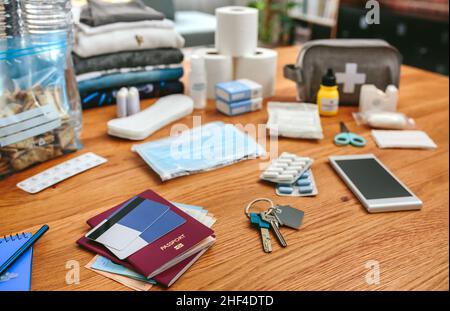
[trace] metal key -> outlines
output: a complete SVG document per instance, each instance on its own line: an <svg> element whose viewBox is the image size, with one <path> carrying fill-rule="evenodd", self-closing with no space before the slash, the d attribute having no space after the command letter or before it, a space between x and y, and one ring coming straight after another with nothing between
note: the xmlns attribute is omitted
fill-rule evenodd
<svg viewBox="0 0 450 311"><path fill-rule="evenodd" d="M279 225L280 225L276 217L272 215L269 211L265 211L267 212L263 212L260 214L262 219L263 220L269 223L272 229L273 230L278 241L282 247L287 247L287 244L279 229Z"/></svg>
<svg viewBox="0 0 450 311"><path fill-rule="evenodd" d="M273 252L272 251L272 245L269 231L270 227L270 223L269 223L265 221L261 218L260 214L254 213L250 213L250 218L251 224L252 224L260 230L261 239L264 251L264 252L269 253Z"/></svg>
<svg viewBox="0 0 450 311"><path fill-rule="evenodd" d="M273 209L271 210L270 214L274 216L278 220L279 225L289 227L293 229L297 229L297 230L301 227L304 216L304 212L293 207L288 205L280 206L282 205L278 205Z"/></svg>

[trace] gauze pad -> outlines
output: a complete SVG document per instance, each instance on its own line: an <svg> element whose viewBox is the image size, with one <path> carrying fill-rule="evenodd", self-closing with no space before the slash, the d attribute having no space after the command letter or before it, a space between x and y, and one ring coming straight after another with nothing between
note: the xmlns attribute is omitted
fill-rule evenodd
<svg viewBox="0 0 450 311"><path fill-rule="evenodd" d="M317 105L304 103L291 103L269 102L268 107L269 119L267 124L267 128L270 132L270 135L294 138L315 139L323 139L323 132L319 115Z"/></svg>
<svg viewBox="0 0 450 311"><path fill-rule="evenodd" d="M372 135L379 148L391 148L414 149L434 149L438 147L434 142L425 132L419 131L415 131L383 130L372 130Z"/></svg>

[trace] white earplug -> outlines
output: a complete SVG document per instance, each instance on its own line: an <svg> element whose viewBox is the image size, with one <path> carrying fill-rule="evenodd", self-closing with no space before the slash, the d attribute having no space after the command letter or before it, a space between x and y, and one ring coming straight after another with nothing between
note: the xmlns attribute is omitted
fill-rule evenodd
<svg viewBox="0 0 450 311"><path fill-rule="evenodd" d="M127 116L127 102L128 94L129 92L127 88L121 88L117 94L116 98L117 116L118 118L122 118Z"/></svg>
<svg viewBox="0 0 450 311"><path fill-rule="evenodd" d="M130 116L140 112L140 97L138 89L132 86L129 90L127 98L127 115Z"/></svg>

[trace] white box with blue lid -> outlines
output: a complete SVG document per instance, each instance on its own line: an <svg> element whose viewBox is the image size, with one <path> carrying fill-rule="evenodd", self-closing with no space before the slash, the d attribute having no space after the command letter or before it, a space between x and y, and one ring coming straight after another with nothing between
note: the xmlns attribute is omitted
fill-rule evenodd
<svg viewBox="0 0 450 311"><path fill-rule="evenodd" d="M241 80L219 83L216 86L216 97L221 99L229 103L233 102L246 100L258 98L262 98L262 86L256 82L246 79L241 79Z"/></svg>

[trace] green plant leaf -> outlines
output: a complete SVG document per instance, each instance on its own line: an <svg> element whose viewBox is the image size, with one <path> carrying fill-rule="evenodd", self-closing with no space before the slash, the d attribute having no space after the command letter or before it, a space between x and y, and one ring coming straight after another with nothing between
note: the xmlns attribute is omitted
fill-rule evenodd
<svg viewBox="0 0 450 311"><path fill-rule="evenodd" d="M247 6L260 10L264 10L266 7L266 5L264 1L250 1L247 5Z"/></svg>

